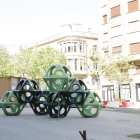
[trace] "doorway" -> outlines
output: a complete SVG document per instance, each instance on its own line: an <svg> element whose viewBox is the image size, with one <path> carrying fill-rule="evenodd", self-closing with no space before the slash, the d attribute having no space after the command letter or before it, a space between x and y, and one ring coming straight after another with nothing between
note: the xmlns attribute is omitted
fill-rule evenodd
<svg viewBox="0 0 140 140"><path fill-rule="evenodd" d="M120 88L120 85L119 88L119 98L121 99L125 99L126 101L130 101L131 97L131 89L130 84L122 84ZM122 86L122 94L121 92L121 88Z"/></svg>
<svg viewBox="0 0 140 140"><path fill-rule="evenodd" d="M102 90L103 88L102 93L102 97L104 101L113 101L115 97L114 92L114 85L104 85L106 86L102 86Z"/></svg>
<svg viewBox="0 0 140 140"><path fill-rule="evenodd" d="M136 83L136 101L139 102L140 102L140 83Z"/></svg>

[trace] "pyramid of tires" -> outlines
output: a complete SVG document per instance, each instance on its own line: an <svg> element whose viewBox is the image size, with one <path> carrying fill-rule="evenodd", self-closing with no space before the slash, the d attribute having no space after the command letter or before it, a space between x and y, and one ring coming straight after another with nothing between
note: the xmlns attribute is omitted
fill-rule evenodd
<svg viewBox="0 0 140 140"><path fill-rule="evenodd" d="M27 103L29 103L33 111L36 115L42 115L49 114L49 116L54 118L61 117L66 117L68 113L73 106L77 108L80 113L83 117L93 117L98 116L99 113L103 105L103 103L100 98L97 94L90 91L82 80L77 80L66 66L56 65L52 65L48 70L43 78L44 82L45 80L46 86L45 88L42 92L39 86L35 80L21 79L14 90L12 91L7 91L4 95L0 101L0 105L5 115L9 116L14 115L19 115ZM95 110L96 108L96 111L92 112L93 108Z"/></svg>

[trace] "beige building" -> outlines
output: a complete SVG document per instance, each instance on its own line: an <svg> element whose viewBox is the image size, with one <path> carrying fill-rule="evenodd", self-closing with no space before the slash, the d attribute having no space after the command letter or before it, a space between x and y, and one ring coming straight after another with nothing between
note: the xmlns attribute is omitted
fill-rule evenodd
<svg viewBox="0 0 140 140"><path fill-rule="evenodd" d="M89 59L89 52L91 48L94 49L92 48L97 49L98 37L96 33L92 33L92 28L88 26L86 28L84 25L84 27L80 24L67 24L62 26L61 27L62 32L53 36L50 37L36 42L31 44L31 47L35 46L42 47L49 44L51 46L64 52L67 58L67 65L75 77L75 78L80 79L84 81L88 87L88 88L96 90L94 86L95 84L95 79L92 78L87 70L85 66L85 62Z"/></svg>
<svg viewBox="0 0 140 140"><path fill-rule="evenodd" d="M131 84L127 84L122 85L123 93L125 93L126 97L125 98L127 100L140 101L140 9L140 0L97 0L98 12L98 46L100 50L104 51L104 55L107 55L121 53L128 56L134 56L134 61L137 68L136 68L134 77L131 80ZM113 84L108 82L105 78L106 77L102 77L100 80L103 89L104 89L102 93L103 97L104 100L113 101L111 100L117 99L124 98L124 97L119 94L115 94L115 89L118 85Z"/></svg>

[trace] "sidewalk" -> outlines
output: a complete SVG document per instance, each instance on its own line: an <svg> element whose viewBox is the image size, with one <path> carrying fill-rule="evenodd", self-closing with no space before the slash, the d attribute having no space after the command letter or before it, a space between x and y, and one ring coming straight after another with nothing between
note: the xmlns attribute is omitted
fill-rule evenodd
<svg viewBox="0 0 140 140"><path fill-rule="evenodd" d="M106 106L105 104L105 108L115 109L124 110L140 110L140 102L135 102L133 106L125 107L119 107L120 103L121 102L114 101L110 101L112 102L108 102Z"/></svg>

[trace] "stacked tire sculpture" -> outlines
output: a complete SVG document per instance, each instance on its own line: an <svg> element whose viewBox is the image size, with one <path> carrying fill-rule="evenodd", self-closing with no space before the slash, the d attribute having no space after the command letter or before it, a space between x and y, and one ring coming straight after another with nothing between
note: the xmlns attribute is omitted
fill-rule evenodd
<svg viewBox="0 0 140 140"><path fill-rule="evenodd" d="M12 91L7 91L0 101L0 104L2 109L6 116L7 115L16 115L20 114L27 102L28 103L29 103L33 111L36 115L42 115L49 114L49 116L54 118L61 117L66 117L71 108L72 105L75 105L82 116L87 117L93 117L98 116L99 113L103 105L103 103L100 98L96 93L92 93L87 87L83 81L81 80L78 81L72 74L69 69L65 66L57 65L52 65L48 70L43 78L44 82L45 80L46 86L45 88L42 92L35 80L21 79L12 93ZM10 107L11 111L12 112L7 111L6 107ZM96 107L96 112L92 113L92 109L95 109Z"/></svg>

